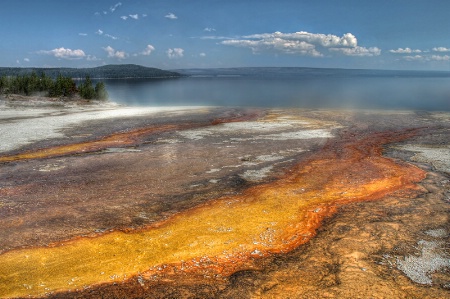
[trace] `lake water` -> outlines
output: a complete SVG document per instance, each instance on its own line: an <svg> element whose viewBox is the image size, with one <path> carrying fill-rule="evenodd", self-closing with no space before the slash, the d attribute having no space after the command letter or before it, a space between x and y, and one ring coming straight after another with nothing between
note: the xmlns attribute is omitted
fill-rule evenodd
<svg viewBox="0 0 450 299"><path fill-rule="evenodd" d="M111 80L105 81L111 100L121 104L136 106L210 105L215 106L279 107L316 108L408 109L415 110L439 110L450 111L450 78L446 72L442 75L395 75L391 73L373 76L353 74L349 75L328 75L321 73L312 75L297 74L278 76L271 75L267 76L196 76L173 79L145 79Z"/></svg>

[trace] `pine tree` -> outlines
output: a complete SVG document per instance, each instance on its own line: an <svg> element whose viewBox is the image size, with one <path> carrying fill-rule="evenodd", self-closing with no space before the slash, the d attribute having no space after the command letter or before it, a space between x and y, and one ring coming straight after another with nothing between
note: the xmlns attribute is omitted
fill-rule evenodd
<svg viewBox="0 0 450 299"><path fill-rule="evenodd" d="M80 92L80 96L85 99L91 99L95 98L95 90L93 86L92 87L92 82L89 75L87 75L84 82L81 85Z"/></svg>
<svg viewBox="0 0 450 299"><path fill-rule="evenodd" d="M53 85L53 82L51 78L47 76L46 76L44 72L42 72L39 81L39 91L41 92L45 92L45 91L49 93Z"/></svg>
<svg viewBox="0 0 450 299"><path fill-rule="evenodd" d="M107 100L109 96L106 90L105 85L103 82L97 82L95 86L95 98L98 100Z"/></svg>
<svg viewBox="0 0 450 299"><path fill-rule="evenodd" d="M0 93L6 93L8 91L9 87L9 81L7 77L6 76L2 76L1 78L0 76Z"/></svg>
<svg viewBox="0 0 450 299"><path fill-rule="evenodd" d="M78 93L81 98L88 99L108 100L108 94L103 82L98 82L94 88L89 75L85 77L85 81L78 86L72 78L63 76L60 73L54 81L43 72L38 75L34 72L29 75L10 77L4 76L0 77L0 93L31 95L38 92L43 93L47 92L49 97L72 97Z"/></svg>

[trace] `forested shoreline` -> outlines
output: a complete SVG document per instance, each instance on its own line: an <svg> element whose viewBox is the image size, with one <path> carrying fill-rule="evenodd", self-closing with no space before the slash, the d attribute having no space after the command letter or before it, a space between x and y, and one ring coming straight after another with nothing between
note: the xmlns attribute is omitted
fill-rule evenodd
<svg viewBox="0 0 450 299"><path fill-rule="evenodd" d="M40 68L0 67L0 95L10 95L33 96L56 98L62 98L65 100L75 100L79 99L94 100L108 100L108 95L104 83L100 81L94 85L92 79L96 81L99 79L126 79L145 78L150 79L183 77L179 73L160 69L130 64L122 65L107 65L90 68Z"/></svg>
<svg viewBox="0 0 450 299"><path fill-rule="evenodd" d="M0 94L8 95L11 94L15 94L27 96L33 96L37 95L45 97L56 97L70 99L102 100L108 100L108 95L104 82L97 82L94 87L90 76L86 76L84 80L80 80L78 85L73 78L71 78L60 74L54 79L53 79L42 72L39 76L35 71L30 74L18 76L0 76Z"/></svg>
<svg viewBox="0 0 450 299"><path fill-rule="evenodd" d="M65 77L76 78L83 78L88 76L92 79L118 79L141 78L172 78L181 77L182 75L176 72L163 70L160 69L130 64L123 64L121 65L107 65L90 68L41 68L33 67L29 68L11 67L0 67L0 76L18 76L29 75L34 72L38 74L44 73L47 76L54 79L61 75Z"/></svg>

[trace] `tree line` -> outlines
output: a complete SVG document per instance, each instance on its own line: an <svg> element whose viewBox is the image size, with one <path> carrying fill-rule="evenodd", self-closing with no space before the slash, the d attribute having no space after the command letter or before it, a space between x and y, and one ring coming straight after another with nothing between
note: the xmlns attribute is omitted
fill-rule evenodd
<svg viewBox="0 0 450 299"><path fill-rule="evenodd" d="M90 68L38 68L32 67L28 68L14 67L0 67L0 76L6 75L7 76L20 76L30 74L35 71L38 74L44 73L51 78L56 78L59 74L73 78L84 78L87 74L90 78L101 79L117 79L140 78L174 78L183 77L180 73L153 68L130 64L123 64L121 65L107 65Z"/></svg>
<svg viewBox="0 0 450 299"><path fill-rule="evenodd" d="M0 77L0 93L5 94L17 94L29 96L38 94L43 96L54 97L61 97L74 98L78 96L84 99L108 100L108 95L105 86L103 82L99 82L94 85L88 75L78 86L72 78L60 75L59 73L55 80L43 73L39 75L34 72L33 73L19 76L4 76Z"/></svg>

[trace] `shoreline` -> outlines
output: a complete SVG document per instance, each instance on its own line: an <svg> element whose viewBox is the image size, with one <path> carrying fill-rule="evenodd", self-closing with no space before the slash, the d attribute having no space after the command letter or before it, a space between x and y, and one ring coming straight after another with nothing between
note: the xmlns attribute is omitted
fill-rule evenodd
<svg viewBox="0 0 450 299"><path fill-rule="evenodd" d="M49 139L65 138L64 130L73 129L78 127L82 127L84 123L93 122L109 121L122 118L140 118L163 113L174 113L177 111L195 111L201 109L213 108L204 106L183 106L161 107L136 107L124 106L111 102L92 102L88 103L82 102L67 102L56 99L38 97L37 100L20 100L16 106L14 100L9 100L5 103L5 109L0 109L0 132L2 136L2 142L0 145L0 155L5 153L19 150L21 147ZM0 98L0 107L2 107L2 101Z"/></svg>
<svg viewBox="0 0 450 299"><path fill-rule="evenodd" d="M83 105L87 106L104 104L119 105L108 100L104 101L96 100L91 100L83 99L78 96L72 98L66 97L51 97L39 95L33 95L29 96L17 94L0 94L0 106L26 107L30 107L32 108L36 106L39 107L71 107L75 105Z"/></svg>

